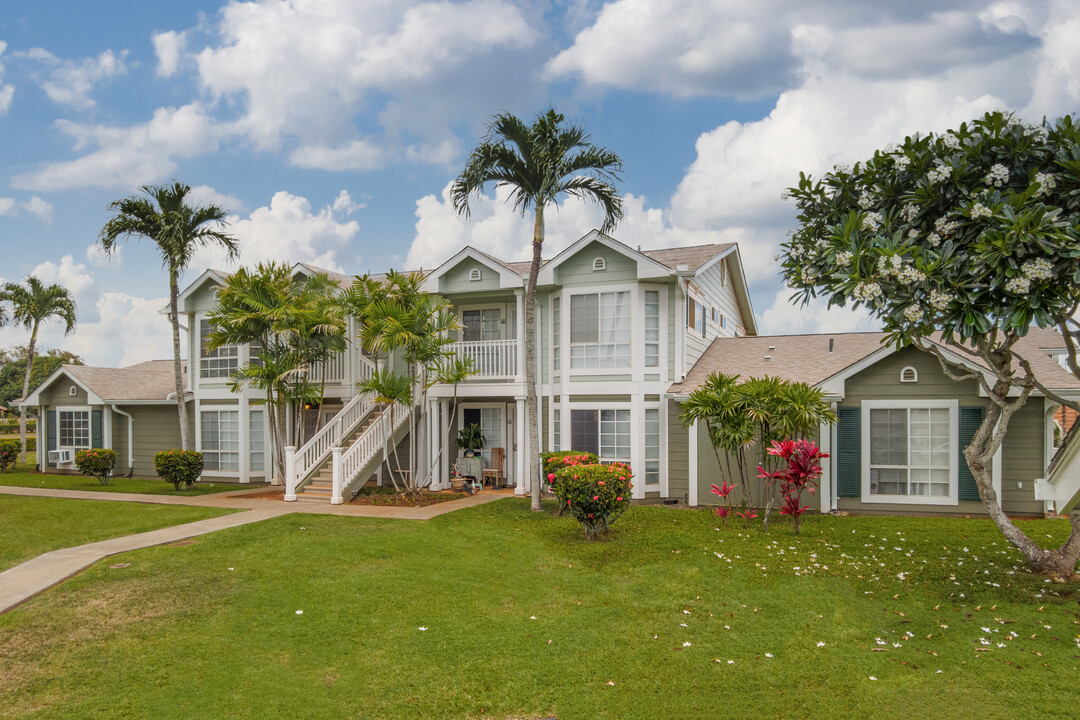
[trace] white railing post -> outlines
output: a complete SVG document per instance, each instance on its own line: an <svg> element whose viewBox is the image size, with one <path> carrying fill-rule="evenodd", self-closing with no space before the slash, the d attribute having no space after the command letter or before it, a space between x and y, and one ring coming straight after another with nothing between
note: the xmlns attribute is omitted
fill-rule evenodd
<svg viewBox="0 0 1080 720"><path fill-rule="evenodd" d="M343 503L343 478L342 455L343 449L339 446L332 447L332 489L331 504L335 505Z"/></svg>
<svg viewBox="0 0 1080 720"><path fill-rule="evenodd" d="M290 445L285 448L285 492L284 501L289 502L296 501L296 483L297 479L295 469L295 459L296 447Z"/></svg>

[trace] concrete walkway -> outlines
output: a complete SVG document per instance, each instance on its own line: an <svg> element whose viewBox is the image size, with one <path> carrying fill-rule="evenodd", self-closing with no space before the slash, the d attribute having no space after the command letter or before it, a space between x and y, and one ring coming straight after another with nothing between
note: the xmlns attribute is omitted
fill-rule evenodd
<svg viewBox="0 0 1080 720"><path fill-rule="evenodd" d="M142 533L49 552L0 573L0 615L110 555L178 541L207 533L293 513L306 513L374 518L424 520L457 510L513 496L513 490L487 491L458 500L445 502L421 508L406 508L348 504L338 505L293 502L254 496L265 494L267 488L260 488L192 497L0 486L0 494L27 496L226 508L246 511Z"/></svg>

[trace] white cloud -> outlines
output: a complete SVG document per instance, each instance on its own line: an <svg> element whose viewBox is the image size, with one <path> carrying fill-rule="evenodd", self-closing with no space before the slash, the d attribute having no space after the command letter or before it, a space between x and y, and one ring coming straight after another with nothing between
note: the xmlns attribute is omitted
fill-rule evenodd
<svg viewBox="0 0 1080 720"><path fill-rule="evenodd" d="M177 70L186 47L187 36L185 32L168 31L153 34L152 39L158 63L156 72L159 77L166 78L171 77Z"/></svg>
<svg viewBox="0 0 1080 720"><path fill-rule="evenodd" d="M97 320L81 321L74 334L67 339L60 337L50 338L50 345L67 349L79 355L88 365L120 367L151 360L172 358L171 328L167 316L159 311L169 303L166 297L151 299L135 297L118 291L100 293L93 305Z"/></svg>
<svg viewBox="0 0 1080 720"><path fill-rule="evenodd" d="M815 298L805 305L791 303L793 292L789 289L783 286L772 298L772 304L762 312L759 306L757 313L760 318L758 331L762 334L800 334L810 332L831 333L880 331L880 323L870 317L864 308L854 310L842 307L827 308L827 299ZM758 296L768 300L767 295Z"/></svg>
<svg viewBox="0 0 1080 720"><path fill-rule="evenodd" d="M48 261L42 262L33 269L30 274L35 276L46 285L57 284L67 289L75 300L79 312L78 315L81 320L89 313L94 313L92 309L98 293L97 283L93 275L88 272L85 264L75 262L72 255L64 255L58 263Z"/></svg>
<svg viewBox="0 0 1080 720"><path fill-rule="evenodd" d="M35 195L22 205L26 210L40 219L46 226L51 225L54 208L52 204Z"/></svg>
<svg viewBox="0 0 1080 720"><path fill-rule="evenodd" d="M338 147L330 147L321 144L300 146L289 155L291 164L298 167L341 171L345 170L356 171L369 171L383 166L388 158L385 149L381 144L365 139L358 139Z"/></svg>
<svg viewBox="0 0 1080 720"><path fill-rule="evenodd" d="M217 149L219 132L200 103L196 102L177 108L158 108L149 122L129 127L80 124L65 120L56 121L60 131L72 138L76 151L91 147L97 149L75 160L48 164L38 170L14 177L13 184L17 187L35 190L57 190L89 186L129 188L160 180L174 173L177 167L175 158L191 157Z"/></svg>
<svg viewBox="0 0 1080 720"><path fill-rule="evenodd" d="M120 267L122 264L122 247L118 245L114 246L113 250L109 254L105 254L99 244L95 242L87 246L85 253L88 262L93 266L98 268L111 267Z"/></svg>
<svg viewBox="0 0 1080 720"><path fill-rule="evenodd" d="M0 216L13 216L17 214L17 208L16 201L12 198L0 198Z"/></svg>
<svg viewBox="0 0 1080 720"><path fill-rule="evenodd" d="M228 262L224 252L214 250L199 253L192 263L187 276L189 280L209 267L230 269L242 265L249 266L262 261L307 262L327 269L345 272L352 270L358 258L347 252L358 236L360 228L358 221L343 219L358 208L347 194L340 195L330 204L315 212L306 198L279 191L273 197L269 206L258 207L246 218L231 218L228 232L238 239L240 244L240 257L238 261Z"/></svg>
<svg viewBox="0 0 1080 720"><path fill-rule="evenodd" d="M0 84L0 115L6 114L9 109L12 102L15 88L11 85ZM2 56L7 46L6 42L0 40L0 56ZM0 61L0 81L2 81L5 69L1 58Z"/></svg>
<svg viewBox="0 0 1080 720"><path fill-rule="evenodd" d="M49 99L58 104L71 106L77 108L88 108L94 106L95 102L89 95L97 85L110 83L113 78L127 73L126 61L127 49L115 54L111 49L103 52L96 57L90 57L77 60L61 59L41 48L33 48L17 55L51 67L47 78L41 81L41 86Z"/></svg>
<svg viewBox="0 0 1080 720"><path fill-rule="evenodd" d="M203 205L212 204L217 205L230 213L234 213L243 209L243 202L238 198L232 195L220 192L208 185L192 186L189 196L190 204L195 205Z"/></svg>
<svg viewBox="0 0 1080 720"><path fill-rule="evenodd" d="M301 166L350 169L378 167L384 160L375 140L361 139L352 124L353 114L374 102L390 102L382 96L401 97L414 93L425 105L420 112L404 113L405 121L393 113L379 119L389 135L387 145L396 144L399 134L433 121L427 116L440 97L453 97L458 113L474 111L470 101L486 89L487 80L500 70L491 53L531 48L540 36L518 8L506 0L471 0L462 3L430 2L357 3L350 0L328 0L316 4L302 0L265 0L258 2L227 4L220 14L220 45L203 49L196 56L201 84L212 96L238 101L244 110L234 126L261 149L277 149L285 137L295 137L301 149L293 153L293 162ZM464 74L472 92L456 92ZM445 124L445 113L436 119Z"/></svg>

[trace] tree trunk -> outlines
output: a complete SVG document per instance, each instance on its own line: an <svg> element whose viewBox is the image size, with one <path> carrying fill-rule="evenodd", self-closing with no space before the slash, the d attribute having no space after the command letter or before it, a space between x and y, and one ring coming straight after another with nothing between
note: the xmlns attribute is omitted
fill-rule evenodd
<svg viewBox="0 0 1080 720"><path fill-rule="evenodd" d="M534 226L533 253L525 299L525 339L526 400L529 446L527 470L530 478L531 494L531 511L542 511L541 500L539 433L539 407L536 389L536 323L535 300L539 269L542 261L542 247L544 236L544 205L537 203Z"/></svg>
<svg viewBox="0 0 1080 720"><path fill-rule="evenodd" d="M35 351L36 341L39 325L36 321L33 326L27 352L27 359L22 397L24 401L29 392L29 388ZM20 405L20 440L22 448L21 453L21 461L25 466L27 457L26 446L26 410L25 405ZM38 420L39 436L43 418L39 417Z"/></svg>
<svg viewBox="0 0 1080 720"><path fill-rule="evenodd" d="M1002 510L993 487L992 477L988 466L999 444L994 440L1004 438L1012 413L1024 404L1013 399L1010 412L1005 412L996 404L991 404L982 424L976 432L971 443L963 452L977 484L981 500L987 509L989 515L1004 537L1023 554L1029 567L1036 572L1046 572L1064 576L1074 575L1080 556L1080 511L1070 515L1071 532L1065 543L1057 549L1043 549L1014 524ZM1008 386L996 389L999 399L1007 399Z"/></svg>
<svg viewBox="0 0 1080 720"><path fill-rule="evenodd" d="M178 274L175 267L170 267L169 271L170 293L170 310L169 317L172 328L175 388L181 440L181 448L186 451L192 449L191 439L189 435L181 359L181 352L178 313ZM189 369L193 374L197 369L195 365L200 359L193 358L188 361L193 366ZM188 331L197 333L198 329L193 327Z"/></svg>

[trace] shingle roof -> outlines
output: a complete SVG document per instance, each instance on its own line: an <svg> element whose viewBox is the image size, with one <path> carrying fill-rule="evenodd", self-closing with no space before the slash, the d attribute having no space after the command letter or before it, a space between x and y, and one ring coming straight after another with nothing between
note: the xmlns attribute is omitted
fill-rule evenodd
<svg viewBox="0 0 1080 720"><path fill-rule="evenodd" d="M885 334L880 332L870 333L848 333L813 335L749 336L715 339L698 360L682 382L674 384L669 388L669 393L682 395L691 392L701 386L707 377L716 372L740 375L745 378L771 376L791 381L799 381L814 385L832 376L881 348ZM829 352L830 339L833 346L833 352Z"/></svg>
<svg viewBox="0 0 1080 720"><path fill-rule="evenodd" d="M166 401L171 393L175 393L174 366L172 360L155 360L141 363L123 368L113 368L63 364L62 367L105 401L140 401L155 400ZM186 385L187 362L183 360L182 366Z"/></svg>
<svg viewBox="0 0 1080 720"><path fill-rule="evenodd" d="M682 381L669 387L669 393L683 395L698 389L709 375L716 372L752 377L770 376L815 385L838 373L883 347L885 332L771 336L747 336L735 338L716 338ZM1053 329L1033 328L1016 343L1016 350L1029 361L1036 376L1043 385L1051 389L1080 389L1080 381L1048 355L1044 350L1060 348L1063 344L1059 335ZM975 361L984 368L986 363ZM833 348L829 353L830 340Z"/></svg>
<svg viewBox="0 0 1080 720"><path fill-rule="evenodd" d="M717 255L732 247L735 243L724 243L722 244L713 244L640 251L645 255L662 264L674 269L681 265L686 265L689 270L696 270Z"/></svg>

